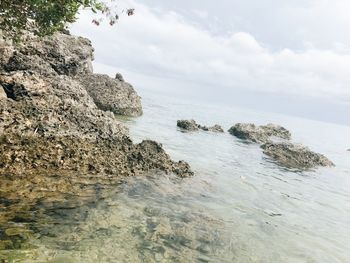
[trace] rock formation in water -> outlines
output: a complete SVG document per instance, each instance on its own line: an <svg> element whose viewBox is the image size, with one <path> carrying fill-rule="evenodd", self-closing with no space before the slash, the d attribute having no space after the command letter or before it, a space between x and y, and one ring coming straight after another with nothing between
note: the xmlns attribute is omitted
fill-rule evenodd
<svg viewBox="0 0 350 263"><path fill-rule="evenodd" d="M273 143L269 142L262 145L261 147L264 153L280 164L287 167L301 169L313 168L319 166L335 166L328 158L321 154L313 152L308 148L302 145L289 143L285 142Z"/></svg>
<svg viewBox="0 0 350 263"><path fill-rule="evenodd" d="M238 123L229 129L229 133L240 139L250 141L261 144L264 154L265 154L274 160L280 165L292 168L304 169L313 168L319 166L334 166L334 164L323 155L312 151L306 147L298 144L294 144L289 142L291 138L291 133L285 128L279 125L274 124L270 124L258 126L250 123Z"/></svg>
<svg viewBox="0 0 350 263"><path fill-rule="evenodd" d="M201 130L206 131L216 132L223 133L224 131L221 126L217 124L213 126L209 127L200 125L195 122L195 120L178 120L177 122L177 126L182 129L188 131L197 131L201 129Z"/></svg>
<svg viewBox="0 0 350 263"><path fill-rule="evenodd" d="M200 126L200 130L201 129L205 131L208 131L220 133L224 133L224 131L222 127L220 125L216 124L213 126L208 127L206 126Z"/></svg>
<svg viewBox="0 0 350 263"><path fill-rule="evenodd" d="M18 187L17 193L31 193L45 189L50 190L70 191L73 179L65 175L73 174L76 179L80 176L87 179L95 178L112 180L122 176L138 175L154 169L176 174L182 177L193 175L187 163L172 161L160 144L152 141L145 141L139 144L133 144L128 135L128 129L115 119L114 113L130 116L138 116L142 114L140 99L132 86L119 77L114 79L107 76L93 73L92 69L93 49L89 39L58 33L53 36L41 39L28 34L23 42L16 46L0 39L0 180L9 180ZM62 184L53 186L48 183L52 175ZM11 196L5 189L10 189L11 183L8 183L8 188L2 189L2 193ZM44 174L40 180L38 174ZM21 182L19 185L12 182Z"/></svg>
<svg viewBox="0 0 350 263"><path fill-rule="evenodd" d="M254 124L248 123L237 123L229 129L229 133L235 136L240 139L246 140L258 143L265 143L270 141L273 137L286 140L291 140L291 133L285 128L279 125L271 124L264 125L258 126Z"/></svg>
<svg viewBox="0 0 350 263"><path fill-rule="evenodd" d="M199 125L193 120L178 120L177 122L177 126L182 129L188 131L195 131L199 130Z"/></svg>

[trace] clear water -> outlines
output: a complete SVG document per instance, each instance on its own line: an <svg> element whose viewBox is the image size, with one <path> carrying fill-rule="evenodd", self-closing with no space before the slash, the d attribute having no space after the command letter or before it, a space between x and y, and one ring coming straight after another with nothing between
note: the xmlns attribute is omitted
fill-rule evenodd
<svg viewBox="0 0 350 263"><path fill-rule="evenodd" d="M51 221L37 225L38 230L32 242L36 249L20 250L16 258L20 262L264 262L350 262L350 151L350 127L318 122L269 113L260 113L243 109L199 104L141 90L145 115L139 118L122 120L129 126L131 135L136 143L144 139L151 139L161 142L173 159L182 159L189 162L196 174L194 178L180 179L170 175L156 174L135 178L127 178L120 184L107 190L96 200L76 206L53 208L49 216ZM226 130L236 122L253 122L261 125L270 122L281 124L291 131L295 142L300 142L329 157L337 166L333 168L324 168L306 172L291 171L280 167L264 156L257 145L244 143L230 135L204 132L184 133L176 128L176 120L193 118L199 123L205 125L221 124Z"/></svg>

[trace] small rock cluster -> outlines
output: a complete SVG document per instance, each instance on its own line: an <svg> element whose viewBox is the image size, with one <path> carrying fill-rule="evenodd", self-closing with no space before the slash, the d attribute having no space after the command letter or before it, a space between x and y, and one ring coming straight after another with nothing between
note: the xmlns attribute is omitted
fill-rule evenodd
<svg viewBox="0 0 350 263"><path fill-rule="evenodd" d="M223 133L224 131L221 126L216 124L216 125L209 127L200 125L195 122L195 120L178 120L177 122L177 126L182 129L188 131L196 131L200 130L214 132Z"/></svg>
<svg viewBox="0 0 350 263"><path fill-rule="evenodd" d="M240 139L249 141L261 144L264 154L270 157L280 165L292 168L305 169L313 168L319 166L335 166L328 158L321 154L313 152L308 148L302 145L290 143L291 137L291 133L285 128L279 125L271 124L258 126L250 123L237 123L229 129L229 133Z"/></svg>

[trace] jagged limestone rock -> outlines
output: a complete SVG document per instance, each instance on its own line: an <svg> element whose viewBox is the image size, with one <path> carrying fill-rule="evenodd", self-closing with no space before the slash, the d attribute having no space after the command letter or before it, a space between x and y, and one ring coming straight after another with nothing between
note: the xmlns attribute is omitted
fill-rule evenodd
<svg viewBox="0 0 350 263"><path fill-rule="evenodd" d="M265 143L270 141L273 136L280 139L291 140L291 135L289 131L280 125L270 124L260 126L250 123L237 123L229 129L229 133L238 138L244 140L246 140L258 143Z"/></svg>
<svg viewBox="0 0 350 263"><path fill-rule="evenodd" d="M139 144L134 144L129 137L128 130L123 124L117 121L111 110L117 113L134 116L142 112L140 99L134 89L128 84L104 75L99 75L92 72L91 61L93 57L93 49L88 39L58 33L53 36L41 39L28 34L23 42L18 45L14 45L8 42L0 41L0 54L0 183L1 187L0 200L6 200L6 208L2 207L0 215L0 224L14 217L16 212L26 211L40 200L50 200L54 202L64 201L66 196L78 196L93 193L96 186L112 185L120 181L123 176L139 175L154 171L161 171L167 173L174 173L181 177L194 175L186 162L174 162L158 143L151 141L145 141ZM105 95L109 93L109 102L114 108L103 108L96 105L96 99L91 96L93 88ZM95 86L85 87L84 83L92 80Z"/></svg>
<svg viewBox="0 0 350 263"><path fill-rule="evenodd" d="M118 79L113 79L106 75L100 74L86 74L79 79L83 85L87 90L89 94L93 99L98 108L105 111L110 111L116 114L128 116L138 116L142 115L142 110L140 97L137 94L134 89L129 83L122 81Z"/></svg>
<svg viewBox="0 0 350 263"><path fill-rule="evenodd" d="M200 130L207 131L223 133L224 131L221 126L216 124L216 125L210 127L204 126L197 124L195 120L178 120L177 122L177 126L182 129L188 131L196 131Z"/></svg>
<svg viewBox="0 0 350 263"><path fill-rule="evenodd" d="M294 144L286 142L282 142L274 143L270 142L262 145L263 152L274 160L279 164L288 167L292 168L303 169L314 168L318 166L335 166L328 158L321 154L313 152L308 148L302 145L298 144Z"/></svg>
<svg viewBox="0 0 350 263"><path fill-rule="evenodd" d="M182 129L188 131L195 131L199 130L199 125L193 120L178 120L177 122L177 126Z"/></svg>

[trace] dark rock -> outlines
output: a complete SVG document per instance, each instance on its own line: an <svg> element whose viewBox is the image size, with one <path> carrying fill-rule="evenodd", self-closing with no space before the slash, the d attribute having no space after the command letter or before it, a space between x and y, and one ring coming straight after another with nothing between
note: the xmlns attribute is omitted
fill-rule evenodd
<svg viewBox="0 0 350 263"><path fill-rule="evenodd" d="M124 79L121 73L116 73L115 79L120 80L118 81L124 82Z"/></svg>
<svg viewBox="0 0 350 263"><path fill-rule="evenodd" d="M258 143L265 143L270 141L274 137L281 139L289 140L291 138L291 134L288 130L281 126L273 124L269 124L260 126L250 123L238 123L229 129L229 133L235 136L240 139L247 140Z"/></svg>
<svg viewBox="0 0 350 263"><path fill-rule="evenodd" d="M328 158L321 154L313 152L308 148L302 145L295 144L283 142L275 143L268 142L262 145L263 152L274 160L280 165L292 168L303 169L313 168L319 166L335 166Z"/></svg>
<svg viewBox="0 0 350 263"><path fill-rule="evenodd" d="M93 99L98 108L105 111L110 111L116 114L128 116L138 116L142 115L142 109L140 97L137 94L132 86L126 82L122 81L118 79L113 79L106 75L98 74L87 74L80 77L79 79L90 95Z"/></svg>
<svg viewBox="0 0 350 263"><path fill-rule="evenodd" d="M185 130L190 131L196 131L200 130L200 129L204 131L219 132L224 132L224 131L220 125L217 125L217 124L211 127L203 126L198 124L193 120L178 120L177 122L177 126Z"/></svg>
<svg viewBox="0 0 350 263"><path fill-rule="evenodd" d="M170 164L168 161L170 158L168 154L164 150L161 144L149 140L145 140L139 144L134 147L132 154L132 158L129 158L129 161L133 164L132 167L137 167L141 166L143 170L148 170L157 169L169 172L173 172L178 175L182 177L192 176L193 172L190 169L188 164L182 161L175 163Z"/></svg>
<svg viewBox="0 0 350 263"><path fill-rule="evenodd" d="M254 142L264 142L268 140L268 136L257 126L255 124L247 123L238 123L232 127L227 131L231 134L235 136L240 139L253 141Z"/></svg>
<svg viewBox="0 0 350 263"><path fill-rule="evenodd" d="M199 130L199 126L200 127L194 120L179 120L178 119L177 124L178 127L188 131L195 131Z"/></svg>

